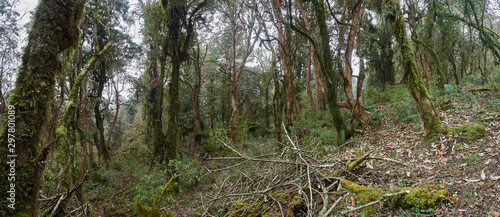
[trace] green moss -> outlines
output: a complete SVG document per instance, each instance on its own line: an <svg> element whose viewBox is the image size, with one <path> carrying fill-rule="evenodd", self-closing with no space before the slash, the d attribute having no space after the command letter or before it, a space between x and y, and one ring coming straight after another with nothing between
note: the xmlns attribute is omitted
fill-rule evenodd
<svg viewBox="0 0 500 217"><path fill-rule="evenodd" d="M467 142L471 143L486 136L486 132L485 127L479 124L473 124L471 125L466 125L455 127L448 128L446 131L448 134L455 135L463 135L462 139L466 140Z"/></svg>
<svg viewBox="0 0 500 217"><path fill-rule="evenodd" d="M401 191L408 190L410 190L410 193L403 196L400 202L399 201L400 206L405 207L413 207L421 209L425 209L433 207L437 204L435 203L438 202L443 199L448 195L448 191L444 190L439 190L433 193L430 193L428 188L420 187L419 187L411 189L412 188L405 188L401 189Z"/></svg>
<svg viewBox="0 0 500 217"><path fill-rule="evenodd" d="M66 129L63 127L59 127L56 131L57 150L56 159L57 159L61 162L66 162L67 157L67 151L68 149L66 139Z"/></svg>
<svg viewBox="0 0 500 217"><path fill-rule="evenodd" d="M437 190L437 186L430 185L428 186L412 188L404 188L394 191L390 191L387 193L393 193L408 190L411 192L409 194L405 194L399 197L388 198L390 203L385 203L386 206L390 204L397 207L410 208L415 208L424 209L431 208L437 205L437 203L443 199L448 195L448 191L444 190ZM368 203L377 200L384 193L382 189L378 188L365 186L354 183L346 180L342 180L341 183L342 187L347 189L353 193L356 202L360 205ZM365 210L369 212L375 211L371 209Z"/></svg>
<svg viewBox="0 0 500 217"><path fill-rule="evenodd" d="M342 187L343 187L350 190L351 192L356 193L355 201L364 204L378 199L382 194L382 190L379 188L369 187L361 185L356 184L352 182L346 180L342 180L341 183Z"/></svg>
<svg viewBox="0 0 500 217"><path fill-rule="evenodd" d="M451 99L447 99L445 98L438 101L439 108L440 106L441 110L445 111L450 109L454 107L451 104Z"/></svg>

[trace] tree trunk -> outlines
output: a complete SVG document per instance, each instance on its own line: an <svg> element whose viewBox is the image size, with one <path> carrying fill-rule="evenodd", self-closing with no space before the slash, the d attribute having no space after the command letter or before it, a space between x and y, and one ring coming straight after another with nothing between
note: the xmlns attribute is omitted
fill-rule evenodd
<svg viewBox="0 0 500 217"><path fill-rule="evenodd" d="M48 148L40 153L39 146L41 131L47 120L48 105L53 98L56 74L60 72L61 66L59 59L60 53L73 45L78 39L78 24L85 1L81 0L69 0L62 4L54 0L40 1L35 12L32 28L29 32L28 43L24 50L22 61L16 80L16 87L12 92L8 114L14 116L5 123L0 139L0 162L15 162L15 164L0 163L0 196L3 200L0 204L0 216L38 216L38 197L41 177L46 163L40 160L46 157ZM8 198L15 200L10 202Z"/></svg>
<svg viewBox="0 0 500 217"><path fill-rule="evenodd" d="M277 142L278 145L281 144L281 124L280 105L279 101L280 91L280 86L279 75L276 64L277 62L276 52L271 42L269 34L267 27L263 21L261 16L260 18L259 16L259 22L261 26L263 26L264 31L267 41L268 47L270 48L271 52L271 68L273 79L274 84L273 107L274 126L275 126Z"/></svg>
<svg viewBox="0 0 500 217"><path fill-rule="evenodd" d="M337 144L344 142L350 135L350 131L346 127L341 115L340 110L337 103L337 98L336 85L334 73L333 68L332 56L330 48L330 37L327 26L326 22L325 13L325 9L324 5L323 0L314 0L313 3L316 10L316 14L317 22L319 29L320 33L322 64L322 69L324 73L324 77L327 90L327 100L332 118L332 120L337 132Z"/></svg>
<svg viewBox="0 0 500 217"><path fill-rule="evenodd" d="M194 91L194 105L193 126L193 131L190 140L190 152L191 158L195 159L194 158L194 149L196 140L195 139L197 134L198 126L197 128L199 116L199 97L201 92L202 82L202 64L200 57L200 44L198 40L198 35L195 29L195 39L194 37L196 44L196 52L195 56L196 56L195 62L197 75L197 80L196 85Z"/></svg>
<svg viewBox="0 0 500 217"><path fill-rule="evenodd" d="M388 20L391 22L395 36L399 39L400 43L401 51L403 58L403 64L404 70L403 81L406 85L410 93L418 105L418 107L423 123L425 131L425 138L428 142L436 139L438 135L444 131L444 129L432 102L429 97L426 87L424 85L417 67L406 33L406 27L400 7L399 0L387 0L386 5L390 8L390 12L387 16Z"/></svg>
<svg viewBox="0 0 500 217"><path fill-rule="evenodd" d="M314 108L314 100L312 96L311 83L311 68L313 55L312 46L309 41L308 44L308 53L310 53L310 55L308 55L308 59L306 73L306 89L308 97L309 103L309 110L311 110L311 112Z"/></svg>
<svg viewBox="0 0 500 217"><path fill-rule="evenodd" d="M105 138L103 120L101 113L100 107L105 83L107 82L106 69L107 65L105 60L101 59L100 65L97 67L96 74L94 74L94 80L97 81L95 101L94 108L95 121L98 135L96 141L96 145L99 150L101 154L99 157L100 160L109 161L110 157L108 149ZM105 28L102 23L98 23L97 26L98 50L102 50L107 42L105 42L106 32Z"/></svg>
<svg viewBox="0 0 500 217"><path fill-rule="evenodd" d="M291 126L294 118L294 101L293 82L294 78L293 74L291 56L291 31L290 24L285 22L283 16L281 9L281 4L280 0L272 0L272 7L275 18L276 18L278 34L278 41L280 42L279 51L281 55L282 65L282 69L284 70L285 78L285 82L284 89L285 87L286 109L286 126L287 128Z"/></svg>
<svg viewBox="0 0 500 217"><path fill-rule="evenodd" d="M161 1L162 7L167 16L167 35L163 50L164 54L169 54L171 58L172 68L172 77L170 83L169 96L167 140L165 151L164 159L167 164L177 157L178 128L179 110L180 110L179 93L180 69L182 63L188 58L188 50L192 41L195 21L200 18L199 11L207 4L206 0L201 1L188 15L188 7L187 2L180 0L172 0L170 1Z"/></svg>
<svg viewBox="0 0 500 217"><path fill-rule="evenodd" d="M166 57L162 56L159 61L160 65L160 71L158 74L158 67L155 60L151 65L149 70L150 84L151 88L148 102L149 106L149 119L148 121L151 125L151 129L152 133L151 137L156 156L159 156L159 162L161 163L165 160L163 157L166 151L165 142L165 136L163 132L163 124L162 120L163 114L163 84L164 86L163 80L165 72L166 64Z"/></svg>
<svg viewBox="0 0 500 217"><path fill-rule="evenodd" d="M413 41L424 46L426 49L426 50L430 52L432 58L433 58L436 70L437 70L438 77L438 81L437 85L439 90L444 91L444 77L439 60L434 50L429 45L425 44L421 41L415 38L412 38Z"/></svg>
<svg viewBox="0 0 500 217"><path fill-rule="evenodd" d="M177 154L178 126L178 122L180 106L179 97L179 77L181 62L181 58L172 58L172 77L170 82L169 93L168 121L167 139L167 143L165 149L164 159L167 164L171 160L176 159Z"/></svg>
<svg viewBox="0 0 500 217"><path fill-rule="evenodd" d="M313 56L314 76L315 82L316 102L316 108L320 110L323 110L324 108L324 102L323 98L324 94L323 90L322 79L320 75L320 65L317 58L314 54L312 54Z"/></svg>
<svg viewBox="0 0 500 217"><path fill-rule="evenodd" d="M109 129L107 143L109 146L111 138L113 130L115 126L119 112L120 105L119 100L119 92L116 84L112 78L112 85L115 91L115 95L116 109L112 124L111 125ZM163 84L162 85L163 87Z"/></svg>
<svg viewBox="0 0 500 217"><path fill-rule="evenodd" d="M238 37L237 30L242 24L237 22L237 20L241 20L239 16L240 14L239 9L235 8L231 8L229 17L230 21L231 41L231 72L230 77L231 83L231 99L232 105L231 124L229 136L234 142L236 139L235 134L234 134L237 127L238 107L238 88L241 74L243 71L248 58L253 51L255 45L257 41L258 37L255 37L252 42L252 37L254 30L254 26L256 17L255 14L252 14L247 22L248 23L242 23L248 28L245 28L245 37L246 35L245 46L243 52L243 56L241 61L238 67L236 67L236 57L237 59L236 46L237 44L236 39ZM256 35L258 36L261 30L261 26L259 25Z"/></svg>
<svg viewBox="0 0 500 217"><path fill-rule="evenodd" d="M309 54L307 59L306 74L306 89L308 97L309 103L309 109L311 112L314 108L314 100L312 96L311 84L311 67L313 63L314 54L313 51L313 46L312 44L309 40L308 43L307 47L308 51L307 51L310 55ZM301 4L297 4L300 13L304 21L306 28L306 29L309 33L311 30L310 24L306 14L300 5Z"/></svg>
<svg viewBox="0 0 500 217"><path fill-rule="evenodd" d="M364 107L361 100L360 100L356 107L353 105L357 102L354 99L352 88L352 71L351 62L352 56L354 49L354 45L357 33L361 18L363 14L363 0L359 0L356 5L353 13L354 17L352 22L352 26L350 30L346 54L344 80L344 90L348 101L347 104L347 108L353 113L355 118L360 121L361 125L365 125L364 117Z"/></svg>

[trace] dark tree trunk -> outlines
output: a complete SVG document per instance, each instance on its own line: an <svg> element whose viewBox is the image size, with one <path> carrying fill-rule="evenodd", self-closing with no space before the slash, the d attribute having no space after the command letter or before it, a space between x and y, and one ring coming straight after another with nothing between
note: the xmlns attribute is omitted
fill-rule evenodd
<svg viewBox="0 0 500 217"><path fill-rule="evenodd" d="M176 159L178 146L178 123L180 106L179 97L180 68L182 63L188 58L188 50L193 39L194 27L194 22L200 18L199 13L202 8L207 4L206 0L200 2L188 15L187 4L184 0L172 0L170 1L161 1L163 10L166 14L169 21L166 26L168 34L163 49L163 53L171 57L172 71L172 77L170 82L169 95L169 102L167 126L167 141L165 149L165 154L162 156L167 164L172 160Z"/></svg>
<svg viewBox="0 0 500 217"><path fill-rule="evenodd" d="M35 13L32 27L29 33L28 44L25 48L21 66L16 81L16 86L12 93L8 114L14 115L11 127L6 124L3 129L0 139L0 162L15 162L15 164L0 163L0 196L3 200L0 204L0 216L38 216L38 198L40 183L40 178L43 172L48 149L40 150L39 145L42 129L47 120L47 111L49 111L49 104L53 98L56 74L62 69L59 59L60 53L75 44L78 39L78 21L81 16L85 0L67 0L62 5L59 1L51 0L40 1ZM7 199L11 196L11 191L15 191L15 204L11 204ZM15 181L9 181L9 177L15 177ZM13 137L15 141L8 140Z"/></svg>
<svg viewBox="0 0 500 217"><path fill-rule="evenodd" d="M337 143L339 144L345 141L350 135L350 130L346 127L338 106L337 101L336 82L333 69L333 59L330 48L330 37L327 26L326 22L325 13L325 9L324 5L323 0L314 0L313 3L315 7L316 11L316 18L320 33L321 50L322 62L322 69L325 76L324 78L327 89L327 100L332 118L332 120L337 132Z"/></svg>
<svg viewBox="0 0 500 217"><path fill-rule="evenodd" d="M178 128L178 121L180 106L178 90L179 92L179 76L181 63L180 59L176 58L172 58L172 75L170 83L169 92L168 122L167 123L168 127L167 134L167 142L165 150L164 159L167 163L171 160L176 159L177 152Z"/></svg>
<svg viewBox="0 0 500 217"><path fill-rule="evenodd" d="M94 108L95 122L97 130L98 135L95 140L97 148L98 148L101 154L99 157L99 162L103 161L101 160L108 161L110 158L109 153L105 138L103 120L101 113L100 106L101 104L104 87L107 81L106 70L107 67L105 59L101 59L101 61L95 72L94 76L94 80L97 81L95 101L94 102ZM99 23L97 26L98 50L102 50L107 42L105 41L106 33L105 27Z"/></svg>

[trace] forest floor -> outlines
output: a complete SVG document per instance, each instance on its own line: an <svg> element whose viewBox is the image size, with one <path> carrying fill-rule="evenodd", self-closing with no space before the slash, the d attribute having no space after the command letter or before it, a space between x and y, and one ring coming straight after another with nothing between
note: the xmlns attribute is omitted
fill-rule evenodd
<svg viewBox="0 0 500 217"><path fill-rule="evenodd" d="M371 110L383 114L373 115L363 134L356 135L344 148L340 156L347 158L357 158L362 153L373 151L370 156L394 159L407 164L404 165L382 160L370 159L354 174L348 176L349 180L361 185L376 187L387 190L430 185L435 185L449 192L446 200L434 207L425 210L379 207L375 213L352 212L346 216L485 216L500 217L500 94L490 91L478 91L474 92L456 91L448 93L446 98L451 99L450 109L444 111L438 108L439 115L445 128L471 124L482 124L486 130L486 136L476 141L470 141L461 133L449 135L441 135L438 141L428 145L422 142L422 129L418 119L393 119L401 113L400 109L394 109L394 102L382 102L371 104ZM87 188L87 195L96 211L102 216L134 216L134 199L144 191L151 191L167 182L162 174L145 177L141 176L131 168L109 169L103 176L107 177L106 181L99 184L94 180ZM197 216L204 212L202 207L208 207L211 200L216 196L222 181L220 177L203 179L195 186L184 188L179 195L167 199L161 206L163 210L170 210L177 216ZM355 205L353 197L348 198L338 205L339 209ZM156 187L139 188L150 179L157 179ZM141 168L143 172L147 166L146 162L135 162L127 166ZM221 162L205 161L201 160L204 167L210 167ZM260 145L265 150L264 141L254 141L246 146ZM212 210L217 208L212 206Z"/></svg>

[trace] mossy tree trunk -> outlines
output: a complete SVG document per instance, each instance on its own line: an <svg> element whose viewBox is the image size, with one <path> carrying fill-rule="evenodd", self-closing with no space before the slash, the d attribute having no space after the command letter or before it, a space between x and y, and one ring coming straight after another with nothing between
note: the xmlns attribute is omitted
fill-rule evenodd
<svg viewBox="0 0 500 217"><path fill-rule="evenodd" d="M322 70L324 75L325 84L327 89L327 100L332 118L332 120L337 132L337 143L344 142L350 134L350 130L346 126L340 112L340 109L337 103L337 99L336 84L335 77L333 69L333 60L330 48L330 37L327 26L326 22L325 13L326 13L324 4L322 0L314 0L313 4L316 10L316 17L320 35L321 49L321 55L322 61L320 61Z"/></svg>
<svg viewBox="0 0 500 217"><path fill-rule="evenodd" d="M97 82L94 90L95 92L94 108L95 122L97 130L97 135L94 142L98 149L100 154L98 157L100 163L102 163L102 160L107 161L110 159L109 152L106 143L104 131L104 127L103 120L100 107L102 99L102 96L107 79L106 71L107 69L107 64L105 59L101 59L98 67L94 74L94 80ZM96 24L98 49L102 50L106 44L106 36L107 34L105 28L101 22L97 21L96 20Z"/></svg>
<svg viewBox="0 0 500 217"><path fill-rule="evenodd" d="M155 59L149 70L150 86L150 90L148 100L148 106L149 114L147 115L149 119L148 121L151 125L151 136L150 138L152 141L155 153L158 156L162 156L166 153L165 140L165 136L163 132L163 125L162 121L163 113L163 94L164 90L163 85L164 85L163 80L165 72L166 64L166 57L161 57L159 61L160 63L160 71L159 73ZM164 159L160 157L159 159L161 163Z"/></svg>
<svg viewBox="0 0 500 217"><path fill-rule="evenodd" d="M433 140L438 135L444 131L444 127L443 127L433 104L429 96L426 88L421 78L420 73L417 67L414 56L411 50L410 43L406 33L406 26L403 15L401 11L399 1L397 0L386 0L385 5L389 8L387 17L392 25L394 33L400 44L401 51L403 58L403 69L404 67L403 81L406 85L410 93L416 102L421 116L425 131L425 139L429 141Z"/></svg>
<svg viewBox="0 0 500 217"><path fill-rule="evenodd" d="M145 5L143 1L139 1L140 6L144 12L144 19L145 27L144 36L149 40L149 48L147 53L147 57L149 66L145 73L148 94L145 101L144 106L146 111L145 116L146 123L148 124L147 131L146 143L151 144L153 151L153 159L158 160L161 164L164 160L164 156L166 151L166 142L165 135L163 132L163 113L164 91L164 87L165 71L167 67L167 54L164 52L160 52L160 45L164 43L165 37L160 34L162 30L158 27L164 23L165 23L166 17L159 2L148 2ZM152 165L156 162L155 161L151 161Z"/></svg>
<svg viewBox="0 0 500 217"><path fill-rule="evenodd" d="M436 54L433 48L427 44L415 38L412 38L413 41L425 47L428 52L430 53L435 65L435 69L437 70L438 78L437 86L440 91L444 91L444 78L439 59Z"/></svg>
<svg viewBox="0 0 500 217"><path fill-rule="evenodd" d="M165 153L162 157L166 163L176 158L177 153L178 129L178 123L180 106L179 97L179 91L180 71L181 65L188 57L188 51L193 40L194 30L194 23L196 20L201 18L201 10L207 5L207 0L204 0L198 4L188 13L187 2L182 0L171 0L169 1L161 1L162 6L164 13L166 13L168 21L166 26L167 30L167 36L163 52L171 57L172 73L169 90L169 102L167 128L167 140Z"/></svg>
<svg viewBox="0 0 500 217"><path fill-rule="evenodd" d="M10 103L14 108L8 109L10 113L15 113L15 127L11 128L5 126L0 137L0 162L15 160L15 181L7 182L11 168L9 164L0 163L0 197L2 201L0 205L0 216L38 216L38 199L40 179L45 166L43 161L48 153L47 149L41 152L40 145L42 128L46 122L50 103L54 94L55 78L62 68L59 59L60 53L75 44L79 36L78 23L81 16L85 0L69 0L62 2L54 0L41 0L35 13L32 27L29 33L28 44L25 48L21 66L16 81L16 86L12 93ZM15 209L9 209L7 200L10 196L10 184L15 184ZM9 151L9 135L15 136L15 148ZM17 157L10 157L6 155L17 155Z"/></svg>

